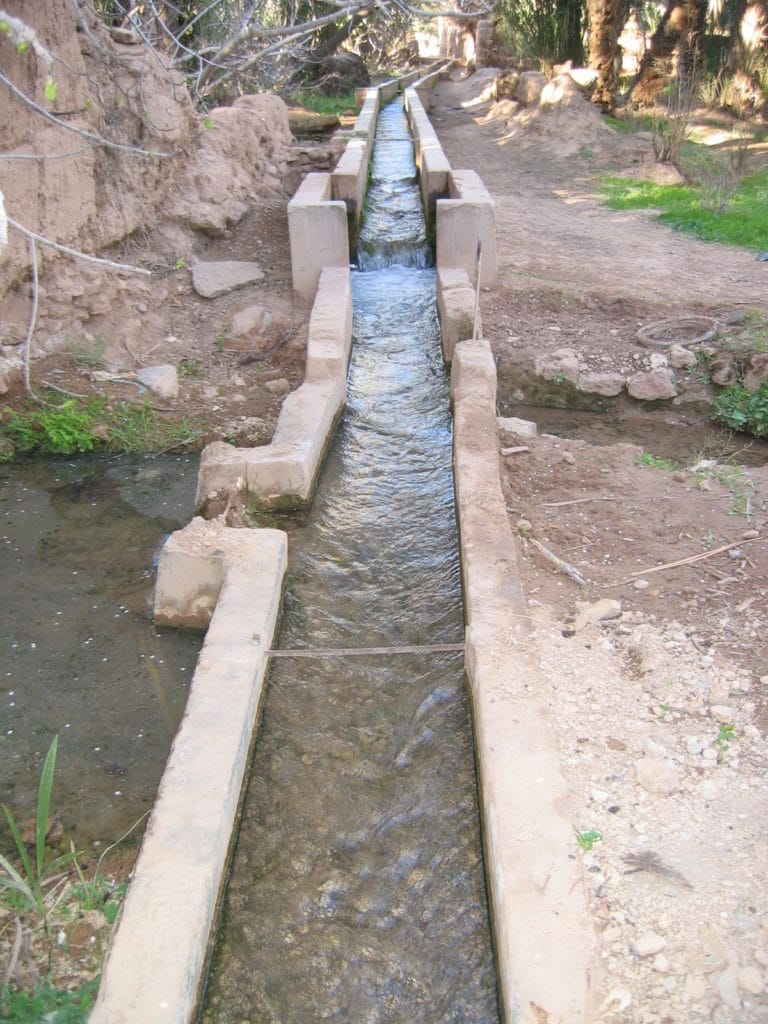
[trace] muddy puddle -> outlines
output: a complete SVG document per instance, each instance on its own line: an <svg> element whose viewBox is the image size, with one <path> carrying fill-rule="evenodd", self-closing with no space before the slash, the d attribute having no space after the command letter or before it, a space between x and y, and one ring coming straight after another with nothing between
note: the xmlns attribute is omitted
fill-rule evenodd
<svg viewBox="0 0 768 1024"><path fill-rule="evenodd" d="M0 797L20 822L33 816L40 770L51 739L60 735L53 805L79 849L115 840L150 808L183 710L202 635L155 628L150 615L155 553L167 534L188 522L193 512L198 460L191 456L167 456L138 461L88 458L54 461L37 460L0 466L0 768Z"/></svg>

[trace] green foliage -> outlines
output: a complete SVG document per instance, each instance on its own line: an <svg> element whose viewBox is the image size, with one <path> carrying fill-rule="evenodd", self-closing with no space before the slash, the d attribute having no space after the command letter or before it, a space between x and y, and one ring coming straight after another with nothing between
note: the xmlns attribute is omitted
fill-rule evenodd
<svg viewBox="0 0 768 1024"><path fill-rule="evenodd" d="M193 445L201 435L200 425L186 419L179 422L167 421L147 403L111 402L100 398L91 400L68 399L59 406L33 406L18 410L11 410L0 424L0 441L8 441L11 447L0 446L0 458L8 462L16 454L40 451L46 454L65 455L91 451L101 446L116 454L138 454L147 452L166 451Z"/></svg>
<svg viewBox="0 0 768 1024"><path fill-rule="evenodd" d="M519 57L532 57L546 64L560 63L570 59L581 65L584 59L582 27L582 5L576 0L503 0L499 9L501 17L498 26L498 34L504 45L509 48Z"/></svg>
<svg viewBox="0 0 768 1024"><path fill-rule="evenodd" d="M179 361L177 369L179 376L193 378L198 378L201 376L202 368L201 360L196 358L186 357Z"/></svg>
<svg viewBox="0 0 768 1024"><path fill-rule="evenodd" d="M47 76L44 88L44 94L47 100L52 103L55 101L57 92L57 85L53 78Z"/></svg>
<svg viewBox="0 0 768 1024"><path fill-rule="evenodd" d="M657 219L673 227L690 233L701 239L758 250L763 249L768 235L768 171L761 171L740 180L728 201L711 208L705 188L688 185L660 185L649 182L612 178L603 181L603 199L610 208L620 210L647 208L659 210Z"/></svg>
<svg viewBox="0 0 768 1024"><path fill-rule="evenodd" d="M101 365L103 362L107 346L106 340L101 336L97 336L92 343L71 340L69 347L73 362L76 366L80 366L92 368Z"/></svg>
<svg viewBox="0 0 768 1024"><path fill-rule="evenodd" d="M747 364L753 355L768 351L768 316L756 310L746 312L742 323L731 328L723 331L720 340L721 347L738 357L739 360Z"/></svg>
<svg viewBox="0 0 768 1024"><path fill-rule="evenodd" d="M720 723L718 734L715 740L715 745L718 749L718 753L717 760L721 764L730 748L730 741L735 740L735 726L731 724Z"/></svg>
<svg viewBox="0 0 768 1024"><path fill-rule="evenodd" d="M667 471L675 470L675 464L673 460L661 457L648 452L643 452L636 460L637 465L645 466Z"/></svg>
<svg viewBox="0 0 768 1024"><path fill-rule="evenodd" d="M76 860L75 866L80 882L72 888L71 893L72 898L77 901L82 910L99 910L110 924L114 924L120 909L129 885L125 880L117 885L97 873L92 880L85 879L79 864Z"/></svg>
<svg viewBox="0 0 768 1024"><path fill-rule="evenodd" d="M86 982L74 991L58 988L48 981L36 986L31 993L24 991L13 991L8 985L0 991L0 1020L15 1024L82 1024L87 1020L98 990L99 978Z"/></svg>
<svg viewBox="0 0 768 1024"><path fill-rule="evenodd" d="M57 407L44 406L36 407L25 413L20 413L12 410L7 420L3 425L3 433L14 445L18 452L27 452L37 449L47 454L63 455L92 451L99 440L92 430L93 418L76 399L69 399Z"/></svg>
<svg viewBox="0 0 768 1024"><path fill-rule="evenodd" d="M748 391L741 383L724 388L715 401L713 409L713 418L731 429L749 434L759 438L768 437L768 381L763 381L759 388L753 392Z"/></svg>
<svg viewBox="0 0 768 1024"><path fill-rule="evenodd" d="M46 864L46 836L50 811L58 741L58 735L51 743L44 762L39 784L35 820L36 829L33 858L29 853L18 826L9 808L2 803L2 809L12 835L22 870L17 870L7 857L0 855L0 888L15 894L22 909L36 911L44 923L47 922L48 908L46 901L46 888L65 864L71 864L75 857L73 852L58 857Z"/></svg>
<svg viewBox="0 0 768 1024"><path fill-rule="evenodd" d="M340 115L351 109L358 111L359 105L356 100L354 90L338 96L327 96L312 90L304 90L293 94L289 97L289 101L315 113L327 115Z"/></svg>
<svg viewBox="0 0 768 1024"><path fill-rule="evenodd" d="M595 829L591 829L582 831L574 829L576 840L579 846L584 852L588 852L592 850L596 842L602 841L603 837L602 833Z"/></svg>
<svg viewBox="0 0 768 1024"><path fill-rule="evenodd" d="M186 419L179 422L167 422L147 403L116 402L111 404L101 403L100 420L108 437L107 446L112 452L128 454L140 454L145 452L164 451L190 446L196 442L201 432L199 425Z"/></svg>

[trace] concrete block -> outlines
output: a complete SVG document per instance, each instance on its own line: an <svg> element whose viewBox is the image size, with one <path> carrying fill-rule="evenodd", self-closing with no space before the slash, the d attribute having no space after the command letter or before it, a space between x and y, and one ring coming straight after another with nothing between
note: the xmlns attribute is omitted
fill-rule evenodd
<svg viewBox="0 0 768 1024"><path fill-rule="evenodd" d="M480 278L481 286L491 286L496 282L497 264L494 203L477 175L471 171L453 171L450 177L449 194L455 198L436 200L437 268L464 268L473 285L477 279L477 245L479 240L482 246L482 253Z"/></svg>
<svg viewBox="0 0 768 1024"><path fill-rule="evenodd" d="M451 363L455 346L459 341L470 339L476 334L482 335L482 319L479 308L475 311L476 301L476 288L471 285L466 271L454 269L442 269L437 272L437 285L436 292L438 316L440 322L443 357L446 364Z"/></svg>
<svg viewBox="0 0 768 1024"><path fill-rule="evenodd" d="M342 377L345 381L351 350L353 308L352 304L351 277L349 268L325 268L321 274L309 324L305 374L306 380L319 380L331 376Z"/></svg>
<svg viewBox="0 0 768 1024"><path fill-rule="evenodd" d="M497 420L498 427L500 432L506 432L521 437L533 437L537 436L537 424L534 422L515 417L498 417Z"/></svg>
<svg viewBox="0 0 768 1024"><path fill-rule="evenodd" d="M92 1024L190 1024L194 1020L240 800L241 789L258 714L267 659L278 620L287 555L287 535L275 530L237 530L196 519L172 538L174 551L159 567L161 590L171 590L164 576L166 569L175 573L174 558L184 552L192 563L210 554L213 563L208 574L200 573L201 590L224 568L221 589L191 685L186 711L172 748L117 927L112 936L97 1001L89 1019ZM191 578L185 588L190 595L195 589Z"/></svg>
<svg viewBox="0 0 768 1024"><path fill-rule="evenodd" d="M307 175L288 205L288 215L293 287L300 296L308 301L314 299L320 272L325 267L339 267L348 266L350 261L346 206L343 202L331 200L331 175L319 172L313 172Z"/></svg>
<svg viewBox="0 0 768 1024"><path fill-rule="evenodd" d="M359 223L367 184L368 150L364 139L355 138L349 141L345 150L331 174L333 199L345 202L349 213L353 219L355 224Z"/></svg>

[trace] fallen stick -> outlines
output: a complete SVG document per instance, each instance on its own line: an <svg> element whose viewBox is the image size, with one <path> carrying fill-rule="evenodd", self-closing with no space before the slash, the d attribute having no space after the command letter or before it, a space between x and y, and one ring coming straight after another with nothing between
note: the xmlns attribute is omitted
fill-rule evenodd
<svg viewBox="0 0 768 1024"><path fill-rule="evenodd" d="M574 567L560 558L538 541L533 538L527 538L529 542L538 550L549 563L575 581L578 585L583 587L587 586L587 582Z"/></svg>
<svg viewBox="0 0 768 1024"><path fill-rule="evenodd" d="M666 563L662 565L649 568L643 570L635 571L630 574L633 577L646 575L697 562L751 542L751 540L760 538L752 538L739 541L730 542L712 550L695 555L679 560Z"/></svg>
<svg viewBox="0 0 768 1024"><path fill-rule="evenodd" d="M558 502L548 502L540 503L540 507L555 508L563 507L595 501L611 501L618 500L612 496L595 496Z"/></svg>
<svg viewBox="0 0 768 1024"><path fill-rule="evenodd" d="M501 455L504 457L522 453L529 452L530 448L527 446L518 446L516 447L505 448L501 449Z"/></svg>

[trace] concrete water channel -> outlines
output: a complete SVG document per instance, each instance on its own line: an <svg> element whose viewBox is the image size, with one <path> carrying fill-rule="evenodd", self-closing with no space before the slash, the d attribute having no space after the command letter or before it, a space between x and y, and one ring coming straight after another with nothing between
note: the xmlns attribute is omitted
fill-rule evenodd
<svg viewBox="0 0 768 1024"><path fill-rule="evenodd" d="M271 446L255 450L212 444L201 457L196 504L208 513L245 497L265 508L311 503L311 512L289 531L234 529L200 516L168 539L159 558L155 616L160 622L208 627L180 723L109 954L91 1024L353 1021L583 1021L588 1001L590 937L557 748L547 724L547 689L526 639L527 614L518 576L514 543L500 487L495 364L477 314L477 289L496 276L493 204L476 173L450 168L427 117L429 78L403 93L419 185L400 108L386 109L373 175L390 233L370 215L363 227L360 271L350 275L347 228L357 229L379 106L400 88L371 90L334 173L309 175L288 207L295 291L312 301L305 382L285 400ZM436 234L436 269L427 268L421 204ZM355 293L355 331L346 412L334 445L328 447L344 404ZM395 163L379 176L379 152ZM451 364L450 392L442 364Z"/></svg>
<svg viewBox="0 0 768 1024"><path fill-rule="evenodd" d="M206 1024L248 1022L364 1021L497 1022L496 987L485 898L470 719L461 650L442 652L431 647L463 642L463 625L451 464L451 418L435 305L435 283L413 161L412 143L400 102L380 113L368 200L360 241L361 270L353 273L354 329L346 412L322 474L307 522L292 533L279 647L310 655L273 661L203 1018ZM318 649L357 649L360 653L338 657L312 653Z"/></svg>

